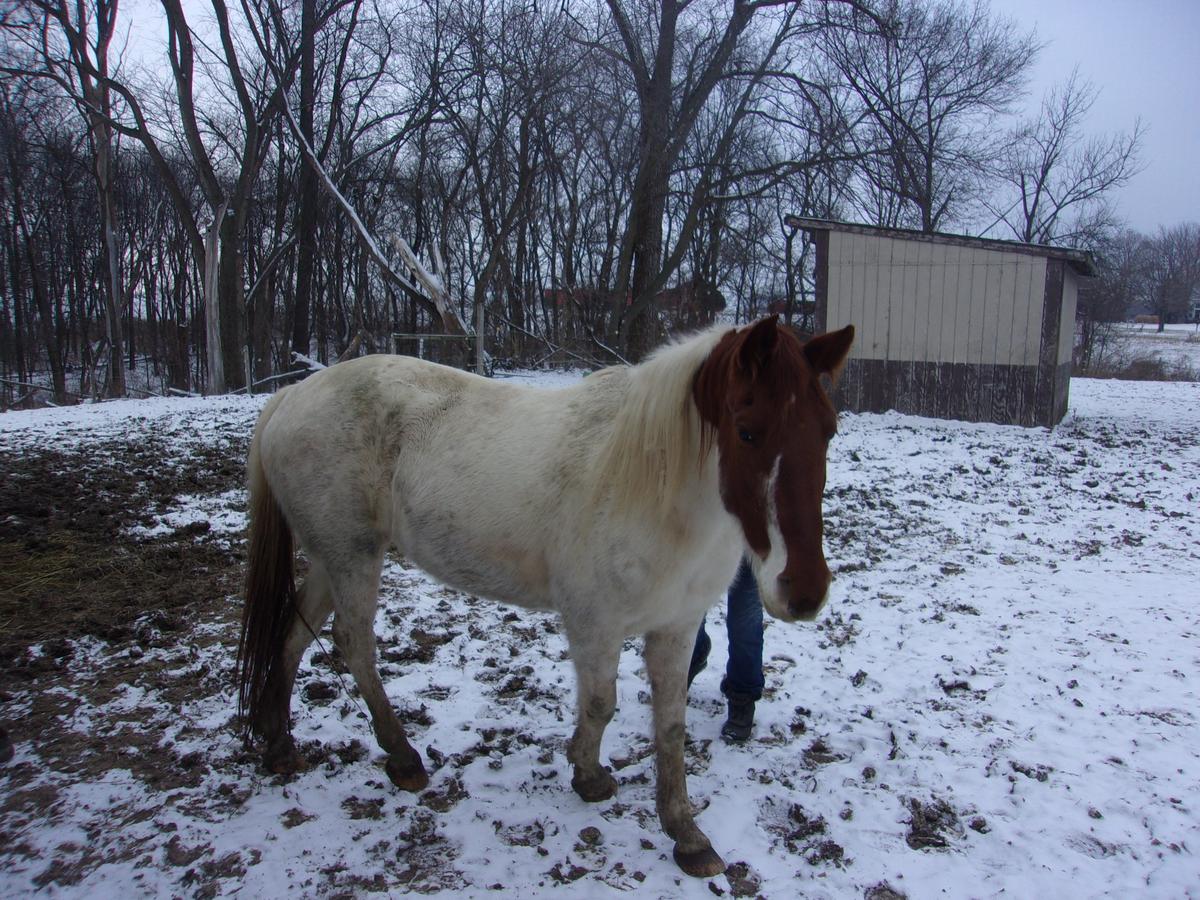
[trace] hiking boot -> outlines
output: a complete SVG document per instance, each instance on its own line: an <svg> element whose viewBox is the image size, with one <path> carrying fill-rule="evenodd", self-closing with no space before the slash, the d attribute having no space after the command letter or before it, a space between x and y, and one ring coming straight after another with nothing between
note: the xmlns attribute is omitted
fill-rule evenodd
<svg viewBox="0 0 1200 900"><path fill-rule="evenodd" d="M742 743L748 740L752 732L754 717L755 701L741 695L733 695L728 698L728 716L721 730L721 734L727 741L735 743Z"/></svg>

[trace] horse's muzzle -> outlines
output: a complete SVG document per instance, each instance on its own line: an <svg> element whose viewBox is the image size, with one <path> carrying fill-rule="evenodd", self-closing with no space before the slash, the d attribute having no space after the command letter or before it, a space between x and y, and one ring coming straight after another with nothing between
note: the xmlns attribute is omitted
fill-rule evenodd
<svg viewBox="0 0 1200 900"><path fill-rule="evenodd" d="M816 582L800 586L790 576L780 575L776 581L778 595L792 620L813 621L823 608L828 598L831 576L827 571L824 577Z"/></svg>

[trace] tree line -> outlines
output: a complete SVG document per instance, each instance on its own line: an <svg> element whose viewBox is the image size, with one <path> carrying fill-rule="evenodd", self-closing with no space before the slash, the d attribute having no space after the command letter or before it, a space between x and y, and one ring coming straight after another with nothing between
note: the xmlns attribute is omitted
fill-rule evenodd
<svg viewBox="0 0 1200 900"><path fill-rule="evenodd" d="M1160 227L1154 235L1146 235L1131 229L1120 229L1101 235L1095 243L1099 275L1081 288L1077 317L1078 338L1075 363L1085 372L1095 367L1103 367L1105 351L1111 348L1112 323L1125 321L1134 311L1148 316L1160 333L1166 324L1186 322L1200 324L1200 223L1188 222L1170 227Z"/></svg>
<svg viewBox="0 0 1200 900"><path fill-rule="evenodd" d="M719 314L742 320L772 309L801 325L810 300L811 246L782 222L788 213L932 230L967 229L1026 241L1092 247L1107 253L1124 239L1109 197L1137 171L1141 125L1109 135L1088 134L1084 122L1096 89L1076 76L1054 89L1029 121L1014 114L1041 45L1034 33L993 12L985 0L366 0L209 0L205 7L160 0L164 38L131 43L119 0L0 0L0 398L11 406L46 384L55 400L145 392L261 390L298 368L367 350L390 350L395 334L468 334L493 362L636 360L669 332L704 324ZM1106 290L1158 290L1114 275Z"/></svg>

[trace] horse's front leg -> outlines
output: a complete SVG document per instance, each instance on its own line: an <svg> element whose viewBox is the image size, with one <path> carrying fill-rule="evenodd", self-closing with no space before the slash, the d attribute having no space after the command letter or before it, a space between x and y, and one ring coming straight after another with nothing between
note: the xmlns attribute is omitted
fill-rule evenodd
<svg viewBox="0 0 1200 900"><path fill-rule="evenodd" d="M712 877L724 871L725 865L707 837L695 823L687 791L684 757L687 669L699 625L698 621L683 627L676 625L646 634L644 654L652 689L657 761L656 803L660 821L666 833L675 841L674 858L684 872L695 877Z"/></svg>
<svg viewBox="0 0 1200 900"><path fill-rule="evenodd" d="M599 802L610 798L616 793L616 782L609 770L599 763L599 751L603 733L615 710L616 692L615 684L620 654L621 638L619 632L595 627L594 621L589 628L576 628L566 623L571 656L576 669L577 681L577 715L575 731L569 748L568 757L573 766L572 788L586 802Z"/></svg>

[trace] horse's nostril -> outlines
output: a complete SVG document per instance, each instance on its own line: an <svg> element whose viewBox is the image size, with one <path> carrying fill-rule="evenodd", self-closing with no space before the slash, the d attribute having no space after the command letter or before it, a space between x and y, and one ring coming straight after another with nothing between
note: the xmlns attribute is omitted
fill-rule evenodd
<svg viewBox="0 0 1200 900"><path fill-rule="evenodd" d="M787 603L787 609L794 618L809 621L813 620L824 606L825 596L800 593L789 597Z"/></svg>
<svg viewBox="0 0 1200 900"><path fill-rule="evenodd" d="M792 583L792 577L784 575L779 575L777 580L780 585L784 587L790 587Z"/></svg>

